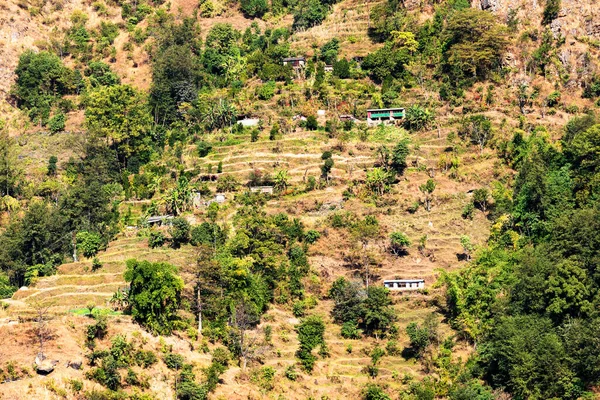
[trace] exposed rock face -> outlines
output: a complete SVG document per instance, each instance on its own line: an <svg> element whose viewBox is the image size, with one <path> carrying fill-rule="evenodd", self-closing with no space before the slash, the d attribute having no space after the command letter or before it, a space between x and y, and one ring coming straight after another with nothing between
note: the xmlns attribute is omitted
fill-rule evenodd
<svg viewBox="0 0 600 400"><path fill-rule="evenodd" d="M82 360L73 360L75 361L70 361L68 364L68 366L74 369L79 370L80 370L83 363Z"/></svg>
<svg viewBox="0 0 600 400"><path fill-rule="evenodd" d="M57 360L48 360L42 355L38 355L35 360L36 370L37 373L41 375L47 375L51 373L54 369L58 362Z"/></svg>
<svg viewBox="0 0 600 400"><path fill-rule="evenodd" d="M562 25L560 19L557 18L550 23L550 29L553 35L554 39L557 39L562 33Z"/></svg>
<svg viewBox="0 0 600 400"><path fill-rule="evenodd" d="M480 0L480 6L482 10L485 10L494 12L498 10L500 6L500 1L498 0Z"/></svg>
<svg viewBox="0 0 600 400"><path fill-rule="evenodd" d="M585 31L588 36L600 37L600 20L592 18L586 18L585 25Z"/></svg>

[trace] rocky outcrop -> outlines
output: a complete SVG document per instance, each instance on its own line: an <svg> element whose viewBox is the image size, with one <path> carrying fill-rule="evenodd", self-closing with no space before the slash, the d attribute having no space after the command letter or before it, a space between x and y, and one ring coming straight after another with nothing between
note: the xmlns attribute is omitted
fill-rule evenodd
<svg viewBox="0 0 600 400"><path fill-rule="evenodd" d="M47 375L54 371L55 367L59 362L56 360L50 360L46 359L43 355L37 355L35 361L36 372L41 375Z"/></svg>
<svg viewBox="0 0 600 400"><path fill-rule="evenodd" d="M82 366L83 362L82 360L75 360L73 361L69 361L67 365L69 367L78 370L80 370Z"/></svg>

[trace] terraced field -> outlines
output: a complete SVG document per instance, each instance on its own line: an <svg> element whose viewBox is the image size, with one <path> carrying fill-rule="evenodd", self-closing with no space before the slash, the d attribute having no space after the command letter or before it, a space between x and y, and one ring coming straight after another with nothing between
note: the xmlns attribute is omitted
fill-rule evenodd
<svg viewBox="0 0 600 400"><path fill-rule="evenodd" d="M99 253L98 258L103 266L96 271L91 271L91 260L86 260L60 265L57 275L40 278L28 288L22 288L13 295L13 299L30 305L39 304L52 305L55 310L70 308L84 307L91 304L98 306L107 306L110 299L117 290L128 286L123 277L125 269L125 260L133 258L154 261L168 262L178 267L194 260L194 250L190 246L175 250L168 248L152 249L148 248L146 240L138 237L126 237L122 236L112 242L106 250Z"/></svg>

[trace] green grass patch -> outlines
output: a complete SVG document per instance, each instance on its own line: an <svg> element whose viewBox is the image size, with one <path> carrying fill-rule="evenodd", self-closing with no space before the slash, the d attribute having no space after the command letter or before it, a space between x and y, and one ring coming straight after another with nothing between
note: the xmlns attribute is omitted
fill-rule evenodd
<svg viewBox="0 0 600 400"><path fill-rule="evenodd" d="M111 316L114 315L123 315L122 311L115 311L111 309L107 308L97 307L93 309L91 314L89 308L78 308L69 310L69 313L76 315L85 316L89 316L91 315L95 317L103 315Z"/></svg>

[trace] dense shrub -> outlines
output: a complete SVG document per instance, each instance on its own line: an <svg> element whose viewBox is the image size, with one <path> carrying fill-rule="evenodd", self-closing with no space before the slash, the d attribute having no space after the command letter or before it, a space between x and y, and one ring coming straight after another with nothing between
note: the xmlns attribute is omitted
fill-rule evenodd
<svg viewBox="0 0 600 400"><path fill-rule="evenodd" d="M166 366L170 369L177 370L181 369L185 361L184 357L182 355L170 352L164 355L163 361L164 361Z"/></svg>
<svg viewBox="0 0 600 400"><path fill-rule="evenodd" d="M315 315L304 318L296 328L298 335L298 339L300 344L296 354L304 368L307 372L311 372L314 366L316 360L316 356L312 354L313 349L320 346L321 348L321 353L326 354L326 346L324 338L325 325L321 317Z"/></svg>
<svg viewBox="0 0 600 400"><path fill-rule="evenodd" d="M94 232L86 232L85 231L76 233L77 247L82 253L85 257L90 258L96 255L101 248L103 243L102 239L100 235Z"/></svg>
<svg viewBox="0 0 600 400"><path fill-rule="evenodd" d="M172 220L172 225L169 231L171 238L171 244L174 248L178 248L182 245L188 243L190 239L190 233L191 227L189 223L185 218L181 217L177 217Z"/></svg>
<svg viewBox="0 0 600 400"><path fill-rule="evenodd" d="M60 113L55 115L48 121L48 127L51 133L56 133L61 132L64 130L65 126L66 118L64 114Z"/></svg>
<svg viewBox="0 0 600 400"><path fill-rule="evenodd" d="M149 233L148 241L148 245L150 248L154 248L161 247L163 246L166 240L165 236L162 232L158 231L153 231Z"/></svg>
<svg viewBox="0 0 600 400"><path fill-rule="evenodd" d="M177 310L180 304L183 282L181 278L176 275L177 270L174 266L164 263L153 263L145 261L127 260L127 269L125 273L125 280L130 283L128 298L130 310L135 320L142 324L154 334L168 334L172 331L174 322L177 318Z"/></svg>
<svg viewBox="0 0 600 400"><path fill-rule="evenodd" d="M74 89L72 71L65 67L59 57L54 54L43 51L38 53L28 50L21 55L15 73L17 77L11 93L16 97L19 107L27 110L31 120L40 121L45 124L48 120L52 108L63 95L71 93Z"/></svg>

